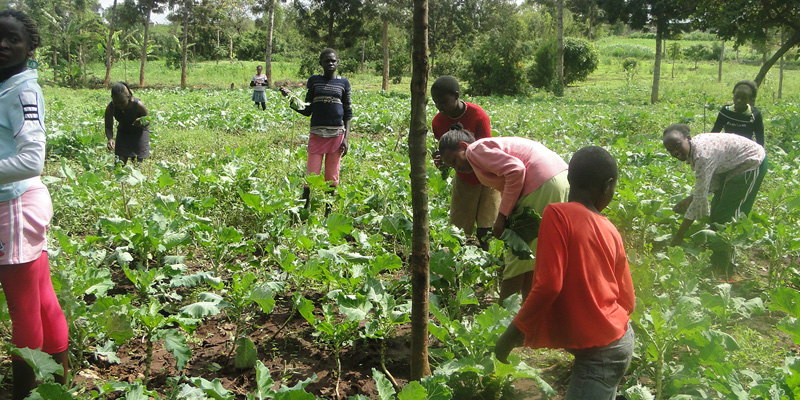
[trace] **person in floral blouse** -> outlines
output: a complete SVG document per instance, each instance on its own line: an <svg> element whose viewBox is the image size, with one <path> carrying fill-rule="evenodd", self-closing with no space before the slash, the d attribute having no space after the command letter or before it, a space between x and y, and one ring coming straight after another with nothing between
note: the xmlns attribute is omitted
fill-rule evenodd
<svg viewBox="0 0 800 400"><path fill-rule="evenodd" d="M724 224L741 215L747 215L751 210L766 171L765 154L764 148L754 141L742 136L722 133L707 133L691 137L689 126L684 124L673 124L665 129L663 135L663 145L670 155L690 165L695 173L696 180L693 193L677 203L673 210L679 213L685 213L683 222L670 243L677 246L683 239L686 232L695 220L708 216L712 224ZM710 193L715 194L709 207L708 198Z"/></svg>

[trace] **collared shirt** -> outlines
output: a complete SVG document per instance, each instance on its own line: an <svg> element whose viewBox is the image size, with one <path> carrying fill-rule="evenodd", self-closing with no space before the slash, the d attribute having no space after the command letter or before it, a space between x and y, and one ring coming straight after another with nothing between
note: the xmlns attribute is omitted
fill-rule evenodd
<svg viewBox="0 0 800 400"><path fill-rule="evenodd" d="M710 214L709 209L708 197L711 192L717 189L729 178L757 168L765 158L765 149L756 142L741 136L721 133L707 133L691 137L691 149L687 162L694 170L696 179L692 201L685 214L685 219L696 220Z"/></svg>

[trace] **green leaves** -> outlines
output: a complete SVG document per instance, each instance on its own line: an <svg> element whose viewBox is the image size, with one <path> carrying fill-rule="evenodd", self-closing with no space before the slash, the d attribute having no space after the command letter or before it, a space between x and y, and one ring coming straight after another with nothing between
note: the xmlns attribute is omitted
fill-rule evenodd
<svg viewBox="0 0 800 400"><path fill-rule="evenodd" d="M55 362L50 355L39 350L26 348L13 348L11 353L25 360L33 369L37 379L43 381L51 381L53 373L63 373L63 367Z"/></svg>

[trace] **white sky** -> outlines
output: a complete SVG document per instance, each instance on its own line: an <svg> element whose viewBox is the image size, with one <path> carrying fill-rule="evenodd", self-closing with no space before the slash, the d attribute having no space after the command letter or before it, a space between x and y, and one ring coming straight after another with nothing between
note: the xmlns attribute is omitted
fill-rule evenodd
<svg viewBox="0 0 800 400"><path fill-rule="evenodd" d="M159 24L167 24L169 23L166 17L166 13L162 14L153 14L151 19L154 23ZM113 4L113 0L100 0L100 5L104 8L110 8ZM117 0L119 5L124 0Z"/></svg>

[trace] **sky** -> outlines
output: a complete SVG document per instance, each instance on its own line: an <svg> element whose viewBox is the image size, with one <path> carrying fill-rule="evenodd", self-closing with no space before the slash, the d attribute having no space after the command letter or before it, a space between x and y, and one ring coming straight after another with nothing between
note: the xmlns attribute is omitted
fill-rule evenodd
<svg viewBox="0 0 800 400"><path fill-rule="evenodd" d="M154 23L159 24L167 24L169 23L166 17L166 13L162 14L153 14L151 18ZM113 4L113 0L100 0L100 5L104 8L110 8ZM124 0L118 0L118 4L122 2Z"/></svg>

